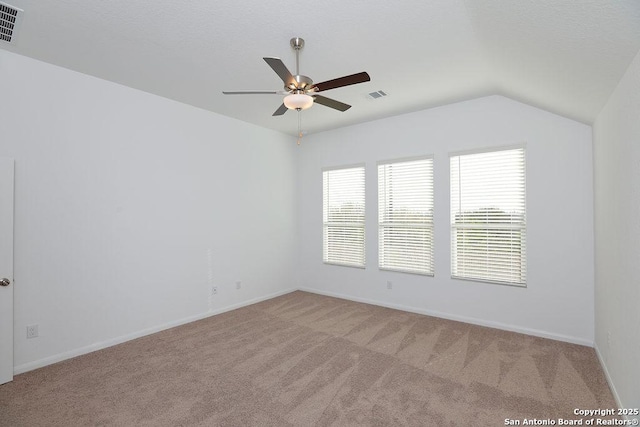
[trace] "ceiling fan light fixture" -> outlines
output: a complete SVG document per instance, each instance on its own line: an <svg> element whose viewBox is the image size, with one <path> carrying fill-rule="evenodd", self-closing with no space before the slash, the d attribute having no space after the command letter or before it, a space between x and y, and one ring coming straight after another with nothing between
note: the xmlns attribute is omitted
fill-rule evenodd
<svg viewBox="0 0 640 427"><path fill-rule="evenodd" d="M313 104L314 100L312 96L305 94L296 93L287 95L284 99L284 104L288 109L303 110L310 108Z"/></svg>

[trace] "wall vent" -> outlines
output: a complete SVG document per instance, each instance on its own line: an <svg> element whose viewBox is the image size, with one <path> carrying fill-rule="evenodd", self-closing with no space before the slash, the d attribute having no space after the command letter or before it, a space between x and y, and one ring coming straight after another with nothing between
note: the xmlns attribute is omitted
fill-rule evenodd
<svg viewBox="0 0 640 427"><path fill-rule="evenodd" d="M372 92L367 95L370 99L376 99L387 96L387 95L388 94L381 90L378 91Z"/></svg>
<svg viewBox="0 0 640 427"><path fill-rule="evenodd" d="M15 44L16 40L17 32L19 25L21 22L23 10L9 5L0 1L0 41L6 43Z"/></svg>

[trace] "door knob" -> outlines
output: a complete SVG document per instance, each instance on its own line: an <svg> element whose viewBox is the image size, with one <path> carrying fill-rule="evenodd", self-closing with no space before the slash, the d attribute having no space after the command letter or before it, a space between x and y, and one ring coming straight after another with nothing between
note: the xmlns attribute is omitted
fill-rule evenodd
<svg viewBox="0 0 640 427"><path fill-rule="evenodd" d="M4 286L5 287L10 285L11 283L10 279L4 278L0 280L0 286Z"/></svg>

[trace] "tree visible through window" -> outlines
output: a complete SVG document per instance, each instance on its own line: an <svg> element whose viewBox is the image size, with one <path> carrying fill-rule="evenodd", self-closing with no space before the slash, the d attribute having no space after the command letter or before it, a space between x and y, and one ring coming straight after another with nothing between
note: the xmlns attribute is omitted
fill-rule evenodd
<svg viewBox="0 0 640 427"><path fill-rule="evenodd" d="M526 222L525 199L525 151L522 147L504 150L451 155L450 160L452 264L452 277L517 285L526 285Z"/></svg>
<svg viewBox="0 0 640 427"><path fill-rule="evenodd" d="M323 261L327 263L358 267L365 266L365 174L364 166L327 170L323 171Z"/></svg>

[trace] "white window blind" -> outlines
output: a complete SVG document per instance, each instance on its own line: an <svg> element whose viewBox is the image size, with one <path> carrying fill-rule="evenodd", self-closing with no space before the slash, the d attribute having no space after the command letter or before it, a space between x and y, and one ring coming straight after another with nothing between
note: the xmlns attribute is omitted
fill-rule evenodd
<svg viewBox="0 0 640 427"><path fill-rule="evenodd" d="M323 261L327 263L358 267L365 267L365 170L363 166L340 169L323 170Z"/></svg>
<svg viewBox="0 0 640 427"><path fill-rule="evenodd" d="M420 274L433 275L433 158L424 158L404 161L378 163L378 186L379 268Z"/></svg>
<svg viewBox="0 0 640 427"><path fill-rule="evenodd" d="M450 157L452 265L452 277L524 286L526 282L526 221L525 198L525 151L523 147L495 151L456 155Z"/></svg>

